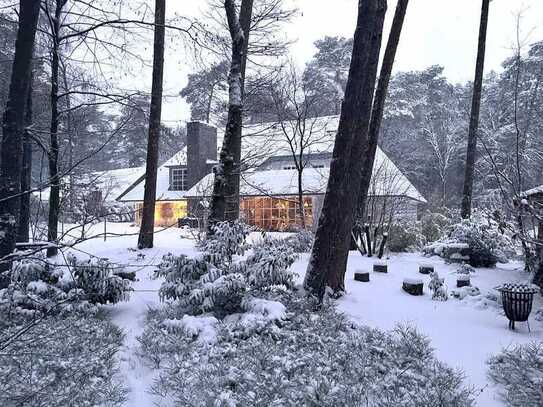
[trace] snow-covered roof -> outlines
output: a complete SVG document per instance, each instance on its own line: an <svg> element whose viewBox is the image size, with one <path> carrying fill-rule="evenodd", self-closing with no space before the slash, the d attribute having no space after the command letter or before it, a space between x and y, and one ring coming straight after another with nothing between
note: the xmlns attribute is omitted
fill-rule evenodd
<svg viewBox="0 0 543 407"><path fill-rule="evenodd" d="M543 185L539 185L541 186L538 186L529 190L525 191L520 195L524 197L529 197L538 194L543 194Z"/></svg>
<svg viewBox="0 0 543 407"><path fill-rule="evenodd" d="M298 194L298 170L258 170L250 172L243 173L240 182L240 196L285 196ZM422 202L426 202L426 200L380 149L378 150L375 161L372 184L368 193L373 196L404 196ZM302 184L304 194L309 195L325 194L329 175L329 168L315 168L307 167L302 174ZM213 174L209 174L184 194L188 197L209 197L212 191L214 178Z"/></svg>
<svg viewBox="0 0 543 407"><path fill-rule="evenodd" d="M293 122L277 123L264 123L244 125L242 140L242 161L246 170L242 176L242 183L248 182L241 192L246 195L255 195L256 191L267 183L268 194L275 195L290 194L296 184L288 174L290 170L272 171L260 171L257 167L272 157L282 156L291 157L291 147L285 136L284 132L292 136L297 124ZM339 116L327 116L306 120L305 127L305 135L307 142L305 153L310 154L332 153L335 141L335 137L339 122ZM199 196L207 194L208 183L212 180L212 174L208 175L188 191L170 191L169 167L177 165L187 165L187 151L185 147L159 168L157 179L157 200L175 200L182 199L188 196ZM426 202L424 198L386 155L382 150L378 147L374 169L374 175L377 168L386 169L387 176L397 184L394 188L386 183L375 183L374 195L405 195L422 202ZM315 194L325 192L328 176L328 169L320 169L306 168L304 176L304 187ZM142 179L138 184L121 195L120 201L143 201L144 183ZM222 145L222 140L218 139L218 146ZM247 194L242 191L246 188Z"/></svg>
<svg viewBox="0 0 543 407"><path fill-rule="evenodd" d="M132 168L125 168L103 171L94 172L73 177L73 181L76 187L81 186L102 191L104 201L109 202L115 201L124 191L144 175L145 171L145 167L136 167ZM40 197L41 200L48 200L50 189L46 188L40 192L36 192L35 195ZM64 176L61 182L68 184L70 179Z"/></svg>

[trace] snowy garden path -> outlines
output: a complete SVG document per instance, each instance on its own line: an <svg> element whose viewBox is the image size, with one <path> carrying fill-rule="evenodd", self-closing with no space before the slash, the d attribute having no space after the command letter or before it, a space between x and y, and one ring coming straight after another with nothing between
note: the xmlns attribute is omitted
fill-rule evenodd
<svg viewBox="0 0 543 407"><path fill-rule="evenodd" d="M138 354L139 343L137 339L143 332L146 313L151 308L159 306L158 290L162 281L152 279L152 274L163 255L169 252L180 254L194 254L194 245L192 240L180 238L179 229L172 229L157 233L155 237L155 247L149 250L137 251L133 250L137 245L137 229L124 224L110 224L111 232L131 234L127 236L111 237L105 242L101 239L95 239L84 243L79 247L96 256L108 258L111 262L127 265L125 271L135 271L137 280L133 285L134 292L130 293L129 301L113 305L107 307L114 323L123 329L125 335L124 344L119 355L120 365L120 374L124 378L128 393L125 407L146 407L155 405L155 400L149 391L154 379L154 371L148 367Z"/></svg>

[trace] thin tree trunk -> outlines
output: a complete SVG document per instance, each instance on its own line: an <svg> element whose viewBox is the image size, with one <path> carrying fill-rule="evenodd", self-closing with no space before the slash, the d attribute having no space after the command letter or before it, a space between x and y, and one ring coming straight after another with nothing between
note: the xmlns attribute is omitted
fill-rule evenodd
<svg viewBox="0 0 543 407"><path fill-rule="evenodd" d="M370 187L379 136L388 88L394 61L399 42L405 16L409 0L398 0L382 63L378 82L374 98L369 133L368 151L365 155L362 167L362 178L360 188L360 194L358 206L358 216L364 223L368 193Z"/></svg>
<svg viewBox="0 0 543 407"><path fill-rule="evenodd" d="M30 201L31 193L26 191L30 191L31 187L32 159L32 146L29 127L32 125L33 117L33 109L32 102L33 90L32 81L33 75L31 70L29 77L29 81L25 111L24 125L25 125L23 148L22 168L21 179L21 206L19 216L17 239L18 242L26 242L29 240L30 220Z"/></svg>
<svg viewBox="0 0 543 407"><path fill-rule="evenodd" d="M19 214L21 201L20 196L23 136L24 132L24 119L26 99L28 91L33 49L40 6L40 2L33 0L20 0L18 29L16 39L15 52L10 81L9 96L4 112L2 124L2 144L0 164L0 215L0 272L10 270L11 262L2 260L14 250L16 238L16 224ZM1 280L0 285L4 285Z"/></svg>
<svg viewBox="0 0 543 407"><path fill-rule="evenodd" d="M303 168L301 168L298 172L298 202L301 219L301 225L302 229L306 229L305 209L304 205L303 188Z"/></svg>
<svg viewBox="0 0 543 407"><path fill-rule="evenodd" d="M59 124L60 120L58 108L59 99L58 92L59 94L60 42L60 22L63 8L67 0L56 0L55 14L52 23L52 35L53 39L51 69L51 113L50 136L50 147L48 155L50 193L49 198L48 229L48 241L56 245L58 237L58 227L60 208L60 181L58 169L59 148L58 135ZM47 248L47 256L52 257L58 255L58 250L56 246Z"/></svg>
<svg viewBox="0 0 543 407"><path fill-rule="evenodd" d="M484 65L487 27L488 23L489 4L490 0L482 0L482 5L478 43L478 48L474 81L468 138L463 193L461 209L461 215L465 220L471 216L472 194L473 186L474 170L476 158L477 138L482 88Z"/></svg>
<svg viewBox="0 0 543 407"><path fill-rule="evenodd" d="M155 0L155 19L154 50L152 91L150 111L148 141L144 198L142 213L142 219L138 243L140 249L153 247L154 227L154 218L156 199L156 191L160 135L161 127L161 116L163 85L164 51L165 33L165 18L166 0Z"/></svg>
<svg viewBox="0 0 543 407"><path fill-rule="evenodd" d="M352 225L357 204L362 173L360 164L368 141L368 134L383 25L386 9L386 0L359 0L357 27L354 36L353 51L348 79L333 154L328 185L304 284L305 289L322 300L327 286L337 294L344 292L344 276L346 268Z"/></svg>
<svg viewBox="0 0 543 407"><path fill-rule="evenodd" d="M219 165L215 167L215 175L209 219L209 225L222 221L236 221L239 217L239 195L241 148L242 121L245 71L253 0L242 0L239 18L237 14L234 0L225 0L225 7L232 44L232 58L229 76L229 104L226 130L220 154Z"/></svg>

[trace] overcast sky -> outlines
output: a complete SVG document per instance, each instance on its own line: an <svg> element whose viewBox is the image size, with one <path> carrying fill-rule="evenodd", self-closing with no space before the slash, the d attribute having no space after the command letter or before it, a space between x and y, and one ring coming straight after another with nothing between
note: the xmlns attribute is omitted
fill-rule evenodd
<svg viewBox="0 0 543 407"><path fill-rule="evenodd" d="M481 0L410 0L395 64L395 71L418 70L437 64L445 66L445 75L455 83L473 79ZM289 0L299 8L299 14L286 29L286 34L297 42L292 47L292 56L302 66L315 52L313 42L327 35L352 37L355 26L358 0ZM522 38L529 42L543 40L543 0L492 0L490 9L485 70L500 70L500 64L511 52L516 36L516 14L523 9ZM167 96L162 119L171 126L189 119L189 108L177 94L186 83L188 73L195 68L193 63L187 63L184 48L176 47L167 51L166 62L165 91ZM205 4L205 0L168 0L168 15L178 14L195 18ZM396 0L389 0L385 39L388 35L389 25L394 11ZM150 77L146 72L140 79L145 77Z"/></svg>

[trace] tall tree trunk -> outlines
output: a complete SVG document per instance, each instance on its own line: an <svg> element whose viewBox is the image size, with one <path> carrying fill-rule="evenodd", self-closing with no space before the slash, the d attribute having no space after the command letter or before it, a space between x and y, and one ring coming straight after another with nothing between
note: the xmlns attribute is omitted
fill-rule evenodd
<svg viewBox="0 0 543 407"><path fill-rule="evenodd" d="M360 195L358 203L358 216L362 223L364 223L368 193L370 187L374 164L386 98L390 79L395 57L399 42L405 16L409 0L398 0L382 63L378 82L374 98L371 118L369 130L369 136L368 149L364 156L362 167L362 178L360 186Z"/></svg>
<svg viewBox="0 0 543 407"><path fill-rule="evenodd" d="M346 268L352 225L357 204L362 173L361 162L368 143L368 134L383 25L387 5L386 0L359 0L357 26L354 36L353 51L347 84L335 142L327 190L304 283L305 289L322 300L327 286L337 294L344 292L344 276Z"/></svg>
<svg viewBox="0 0 543 407"><path fill-rule="evenodd" d="M234 221L239 218L239 195L241 148L242 122L245 72L253 3L253 0L242 0L239 18L237 14L234 0L225 0L225 10L232 42L232 58L229 76L229 102L227 123L219 160L219 165L215 167L215 175L209 219L209 225L225 220Z"/></svg>
<svg viewBox="0 0 543 407"><path fill-rule="evenodd" d="M140 249L153 247L154 227L154 218L156 199L156 191L160 135L161 127L161 116L163 85L164 51L165 33L165 18L166 0L155 0L155 16L154 49L152 91L150 111L148 141L144 198L142 213L142 219L138 243Z"/></svg>
<svg viewBox="0 0 543 407"><path fill-rule="evenodd" d="M31 70L29 77L29 81L25 111L24 125L25 125L23 148L22 168L21 179L21 206L19 216L17 239L18 242L26 242L29 240L30 223L30 199L31 195L30 191L31 187L32 159L32 146L30 132L30 126L32 125L33 117L33 108L32 104L33 88L32 83L33 75Z"/></svg>
<svg viewBox="0 0 543 407"><path fill-rule="evenodd" d="M48 154L49 176L49 184L50 188L49 201L48 226L48 241L56 245L58 238L58 227L60 208L60 180L58 168L59 148L58 133L60 118L58 107L59 99L59 79L60 57L60 22L63 8L67 0L57 0L56 2L54 18L52 22L52 37L53 43L51 53L52 53L51 70L51 113L50 136L50 145ZM56 246L47 248L47 256L52 257L58 255L58 250Z"/></svg>
<svg viewBox="0 0 543 407"><path fill-rule="evenodd" d="M473 187L474 170L476 158L476 150L482 87L484 66L487 27L488 23L489 4L490 0L482 0L482 6L479 31L478 46L475 74L475 78L473 88L472 102L469 128L464 181L461 211L462 218L466 219L471 216L472 193Z"/></svg>
<svg viewBox="0 0 543 407"><path fill-rule="evenodd" d="M0 215L0 272L10 270L11 262L2 260L14 250L16 238L16 224L19 214L21 201L20 196L23 136L24 132L24 119L26 99L28 91L33 49L40 6L40 2L33 0L20 0L18 29L16 39L15 52L10 81L9 94L2 121L2 144L0 164Z"/></svg>

